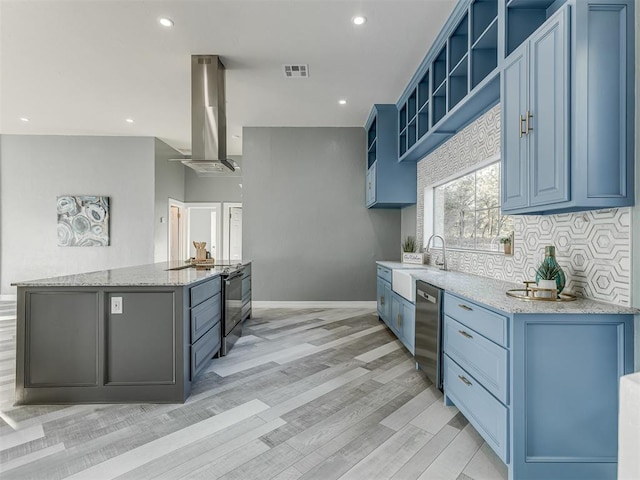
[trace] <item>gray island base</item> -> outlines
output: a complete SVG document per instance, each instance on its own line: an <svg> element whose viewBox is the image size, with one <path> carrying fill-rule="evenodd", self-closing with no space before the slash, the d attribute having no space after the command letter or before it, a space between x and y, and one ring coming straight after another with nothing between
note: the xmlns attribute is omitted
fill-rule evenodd
<svg viewBox="0 0 640 480"><path fill-rule="evenodd" d="M16 404L97 403L183 403L190 394L192 382L220 350L222 303L220 267L210 270L167 270L179 265L168 263L147 265L18 283L16 385Z"/></svg>

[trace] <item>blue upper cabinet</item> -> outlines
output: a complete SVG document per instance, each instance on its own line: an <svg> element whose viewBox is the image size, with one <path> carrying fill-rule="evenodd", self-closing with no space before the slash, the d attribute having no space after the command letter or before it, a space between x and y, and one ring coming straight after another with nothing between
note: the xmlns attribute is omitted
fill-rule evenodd
<svg viewBox="0 0 640 480"><path fill-rule="evenodd" d="M499 45L498 0L461 0L452 14L397 104L398 110L398 157L401 162L414 162L422 158L499 101Z"/></svg>
<svg viewBox="0 0 640 480"><path fill-rule="evenodd" d="M633 0L583 0L567 1L562 7L550 0L510 0L506 5L506 33L505 52L508 56L503 67L501 86L502 108L502 198L503 212L513 214L545 214L633 205L634 36L633 31Z"/></svg>
<svg viewBox="0 0 640 480"><path fill-rule="evenodd" d="M502 80L503 117L502 130L503 174L503 211L508 212L540 205L544 207L569 200L568 168L569 150L569 97L568 74L569 64L568 5L558 12L511 55L505 65Z"/></svg>
<svg viewBox="0 0 640 480"><path fill-rule="evenodd" d="M417 197L417 177L415 164L402 164L398 162L397 145L397 123L398 113L395 105L375 104L366 125L367 138L366 206L370 208L399 208L415 204Z"/></svg>

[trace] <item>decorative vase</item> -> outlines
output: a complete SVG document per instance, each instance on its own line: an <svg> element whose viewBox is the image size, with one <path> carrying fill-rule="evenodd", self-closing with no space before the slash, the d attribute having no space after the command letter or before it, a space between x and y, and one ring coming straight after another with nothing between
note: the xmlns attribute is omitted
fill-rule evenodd
<svg viewBox="0 0 640 480"><path fill-rule="evenodd" d="M562 292L564 288L566 283L566 279L564 273L557 262L555 256L555 246L545 246L545 257L543 263L547 264L551 267L558 267L560 270L558 274L555 279L556 286L558 295ZM536 282L540 282L541 278L539 274L536 274Z"/></svg>

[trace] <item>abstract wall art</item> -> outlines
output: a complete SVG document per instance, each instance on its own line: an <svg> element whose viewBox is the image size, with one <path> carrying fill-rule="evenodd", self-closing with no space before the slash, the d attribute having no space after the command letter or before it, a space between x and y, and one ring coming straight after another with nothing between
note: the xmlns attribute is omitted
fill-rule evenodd
<svg viewBox="0 0 640 480"><path fill-rule="evenodd" d="M103 196L75 196L67 195L57 197L57 224L58 246L100 247L109 245L109 197Z"/></svg>

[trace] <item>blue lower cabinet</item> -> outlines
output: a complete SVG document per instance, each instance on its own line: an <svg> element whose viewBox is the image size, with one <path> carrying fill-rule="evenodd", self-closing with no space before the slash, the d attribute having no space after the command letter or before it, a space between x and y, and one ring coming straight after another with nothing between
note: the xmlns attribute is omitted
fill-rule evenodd
<svg viewBox="0 0 640 480"><path fill-rule="evenodd" d="M391 270L381 266L377 266L377 312L379 317L390 329L410 352L414 355L415 333L415 304L407 300L394 292L390 283L391 277Z"/></svg>
<svg viewBox="0 0 640 480"><path fill-rule="evenodd" d="M380 277L377 277L377 310L378 314L381 319L386 322L389 318L390 304L391 298L390 300L391 284Z"/></svg>
<svg viewBox="0 0 640 480"><path fill-rule="evenodd" d="M456 406L475 427L487 443L508 466L510 479L616 479L617 470L618 383L620 376L633 372L633 316L596 314L507 314L447 293L444 304L444 384L445 404Z"/></svg>
<svg viewBox="0 0 640 480"><path fill-rule="evenodd" d="M415 305L394 292L391 292L391 317L388 325L398 338L409 351L414 355L415 333Z"/></svg>
<svg viewBox="0 0 640 480"><path fill-rule="evenodd" d="M444 388L447 399L453 402L484 438L487 443L496 453L503 462L508 463L508 419L509 413L508 408L491 395L482 385L479 381L453 361L448 355L444 355Z"/></svg>

